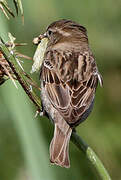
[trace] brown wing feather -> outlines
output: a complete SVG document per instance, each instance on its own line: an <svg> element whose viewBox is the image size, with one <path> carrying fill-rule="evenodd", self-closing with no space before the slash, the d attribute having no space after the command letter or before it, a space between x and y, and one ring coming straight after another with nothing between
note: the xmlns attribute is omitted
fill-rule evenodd
<svg viewBox="0 0 121 180"><path fill-rule="evenodd" d="M58 53L58 60L54 61L53 58L55 58L57 51L53 51L53 56L51 51L51 56L49 56L49 63L46 64L47 60L44 63L44 65L42 71L42 80L44 81L46 92L47 90L48 97L53 106L58 110L63 117L69 124L73 124L77 122L82 116L87 109L88 109L94 98L95 91L97 86L99 75L96 64L93 57L88 55L90 54L86 52L86 53L83 54L77 53L78 54L73 53L69 53L64 56L64 55ZM47 54L46 57L48 57ZM50 64L50 66L47 65Z"/></svg>

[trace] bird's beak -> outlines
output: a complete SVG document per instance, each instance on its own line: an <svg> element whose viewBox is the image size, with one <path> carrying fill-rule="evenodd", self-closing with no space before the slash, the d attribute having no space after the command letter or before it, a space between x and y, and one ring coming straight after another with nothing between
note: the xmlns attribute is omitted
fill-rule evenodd
<svg viewBox="0 0 121 180"><path fill-rule="evenodd" d="M34 44L37 45L40 43L43 38L47 38L47 34L45 32L44 34L40 34L39 36L34 38L33 41Z"/></svg>

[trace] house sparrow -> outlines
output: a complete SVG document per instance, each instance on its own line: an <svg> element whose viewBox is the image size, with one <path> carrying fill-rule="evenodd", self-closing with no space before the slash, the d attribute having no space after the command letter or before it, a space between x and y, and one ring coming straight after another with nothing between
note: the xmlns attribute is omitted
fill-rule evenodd
<svg viewBox="0 0 121 180"><path fill-rule="evenodd" d="M51 163L56 164L63 167L69 168L70 166L69 156L68 154L70 137L72 132L74 128L86 119L89 115L92 109L94 103L94 99L97 85L99 81L102 86L102 79L97 67L94 57L89 47L88 39L87 34L86 28L75 22L70 20L64 19L51 23L44 34L39 36L40 40L46 37L48 38L48 42L40 72L41 88L41 97L43 109L54 124L54 136L51 142L50 147L50 159Z"/></svg>

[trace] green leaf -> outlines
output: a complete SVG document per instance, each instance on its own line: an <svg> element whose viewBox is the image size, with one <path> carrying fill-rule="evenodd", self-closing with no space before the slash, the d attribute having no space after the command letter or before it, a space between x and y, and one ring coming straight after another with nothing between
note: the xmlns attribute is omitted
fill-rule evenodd
<svg viewBox="0 0 121 180"><path fill-rule="evenodd" d="M10 7L8 6L8 3L6 2L6 0L0 0L0 7L6 17L9 19L8 15L7 15L6 11L8 12L12 17L15 17L11 9L10 9ZM5 11L6 10L6 11Z"/></svg>
<svg viewBox="0 0 121 180"><path fill-rule="evenodd" d="M0 0L0 8L6 17L8 19L9 19L9 15L13 16L11 17L15 17L15 16L13 12L9 6L6 0ZM14 5L16 10L17 16L18 14L19 8L20 10L20 11L22 18L23 24L24 22L24 15L23 8L21 0L13 0Z"/></svg>
<svg viewBox="0 0 121 180"><path fill-rule="evenodd" d="M17 16L18 14L18 9L19 7L22 18L22 22L24 23L24 13L22 4L21 0L13 0L16 10Z"/></svg>

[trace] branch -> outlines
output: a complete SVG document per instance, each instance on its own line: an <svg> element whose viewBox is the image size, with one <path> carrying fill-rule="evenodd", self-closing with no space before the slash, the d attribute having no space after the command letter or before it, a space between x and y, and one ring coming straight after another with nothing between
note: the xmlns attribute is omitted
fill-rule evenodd
<svg viewBox="0 0 121 180"><path fill-rule="evenodd" d="M102 180L111 180L111 179L108 173L103 164L99 158L96 154L91 147L90 147L84 142L80 136L79 136L74 132L73 132L71 137L71 141L77 146L79 150L83 151L83 152L86 156L87 158L96 169L98 173Z"/></svg>
<svg viewBox="0 0 121 180"><path fill-rule="evenodd" d="M40 98L38 97L37 96L34 92L35 91L31 91L29 83L26 80L26 75L19 65L17 60L16 59L15 54L14 56L13 51L10 51L5 44L1 38L0 43L0 50L4 56L9 65L17 79L21 85L24 90L31 100L35 105L36 106L38 111L40 111L41 105Z"/></svg>
<svg viewBox="0 0 121 180"><path fill-rule="evenodd" d="M11 52L9 50L4 43L2 39L0 41L0 50L3 54L6 60L10 66L16 77L19 82L23 88L26 93L34 104L35 104L39 111L41 109L41 105L40 98L36 96L36 94L32 91L30 91L30 88L28 83L27 83L25 75L20 67L17 62L16 59L15 55ZM76 132L73 132L71 138L71 140L78 148L80 150L85 154L87 158L96 169L98 173L102 180L111 180L111 179L107 171L99 158L95 153L81 138L81 137L76 134Z"/></svg>

